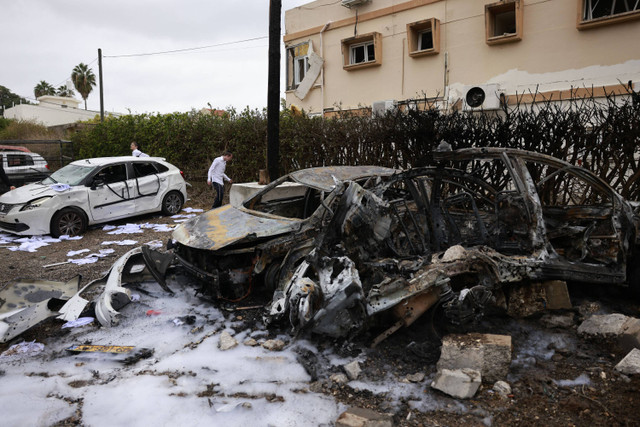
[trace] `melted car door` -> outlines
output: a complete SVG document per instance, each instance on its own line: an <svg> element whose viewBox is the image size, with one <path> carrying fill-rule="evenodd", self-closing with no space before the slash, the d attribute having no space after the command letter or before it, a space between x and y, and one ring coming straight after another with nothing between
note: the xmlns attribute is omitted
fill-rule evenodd
<svg viewBox="0 0 640 427"><path fill-rule="evenodd" d="M89 192L89 202L92 216L95 221L104 221L126 217L134 214L134 189L133 180L127 180L127 172L126 163L104 166L94 177Z"/></svg>
<svg viewBox="0 0 640 427"><path fill-rule="evenodd" d="M610 188L598 181L582 168L571 166L557 167L556 165L530 164L529 168L533 170L537 178L536 185L543 211L546 228L547 237L555 253L556 269L561 271L570 279L580 280L583 276L593 280L607 282L624 280L624 264L619 262L620 256L623 251L623 234L620 223L621 211L620 203Z"/></svg>

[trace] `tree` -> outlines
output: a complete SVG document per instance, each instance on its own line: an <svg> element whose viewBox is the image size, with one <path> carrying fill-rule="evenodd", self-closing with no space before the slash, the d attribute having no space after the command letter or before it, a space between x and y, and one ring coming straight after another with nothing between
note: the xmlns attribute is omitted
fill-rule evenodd
<svg viewBox="0 0 640 427"><path fill-rule="evenodd" d="M55 95L56 93L55 89L52 85L47 82L43 80L42 79L34 88L34 94L36 98L38 98L45 95Z"/></svg>
<svg viewBox="0 0 640 427"><path fill-rule="evenodd" d="M62 85L57 88L56 93L57 96L66 97L73 97L75 94L73 90L69 89L68 89L66 85Z"/></svg>
<svg viewBox="0 0 640 427"><path fill-rule="evenodd" d="M12 92L7 88L0 85L0 115L4 115L4 110L12 107L18 104L30 104L27 100Z"/></svg>
<svg viewBox="0 0 640 427"><path fill-rule="evenodd" d="M91 69L85 64L79 63L73 70L71 75L71 79L76 89L81 96L85 102L85 110L87 109L87 105L86 100L89 94L92 90L96 83L95 80L95 76Z"/></svg>

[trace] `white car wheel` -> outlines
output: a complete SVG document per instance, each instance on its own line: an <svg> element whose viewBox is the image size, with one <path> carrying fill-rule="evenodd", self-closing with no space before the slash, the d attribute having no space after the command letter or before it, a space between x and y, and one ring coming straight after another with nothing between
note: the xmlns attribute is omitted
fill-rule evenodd
<svg viewBox="0 0 640 427"><path fill-rule="evenodd" d="M183 202L183 198L181 193L177 191L171 191L165 195L162 202L162 213L165 215L174 215L178 213L182 208Z"/></svg>
<svg viewBox="0 0 640 427"><path fill-rule="evenodd" d="M64 208L54 215L51 222L51 236L58 237L61 235L65 235L74 236L79 235L85 232L87 227L87 220L83 212L75 208Z"/></svg>

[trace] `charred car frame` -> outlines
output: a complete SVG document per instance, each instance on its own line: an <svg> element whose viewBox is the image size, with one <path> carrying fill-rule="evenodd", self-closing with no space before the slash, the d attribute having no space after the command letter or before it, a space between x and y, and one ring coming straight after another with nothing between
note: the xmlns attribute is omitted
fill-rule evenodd
<svg viewBox="0 0 640 427"><path fill-rule="evenodd" d="M376 318L394 316L390 327L378 337L377 342L402 326L410 324L432 307L440 309L447 319L458 324L480 317L486 305L506 300L504 296L519 285L555 279L602 284L628 283L637 291L636 255L638 219L632 206L602 180L588 170L542 154L503 148L479 148L450 151L444 144L433 155L436 166L376 174L374 168L354 179L333 173L329 168L307 170L281 179L238 208L226 207L203 214L174 231L175 253L180 263L204 282L203 290L213 297L237 300L247 294L253 284L262 284L274 294L264 317L267 322L288 321L296 332L305 330L332 336L348 336L359 332ZM267 199L270 190L288 180L299 182L307 175L304 191L294 197ZM308 186L313 179L325 184ZM243 215L231 216L234 208Z"/></svg>

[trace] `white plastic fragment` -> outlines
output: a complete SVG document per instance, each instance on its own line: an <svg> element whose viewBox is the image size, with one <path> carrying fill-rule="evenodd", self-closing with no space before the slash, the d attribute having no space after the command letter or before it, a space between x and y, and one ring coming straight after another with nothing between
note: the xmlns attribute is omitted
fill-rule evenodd
<svg viewBox="0 0 640 427"><path fill-rule="evenodd" d="M77 327L84 326L91 323L95 320L93 317L81 317L77 319L69 321L62 326L63 329L68 328L73 328Z"/></svg>

